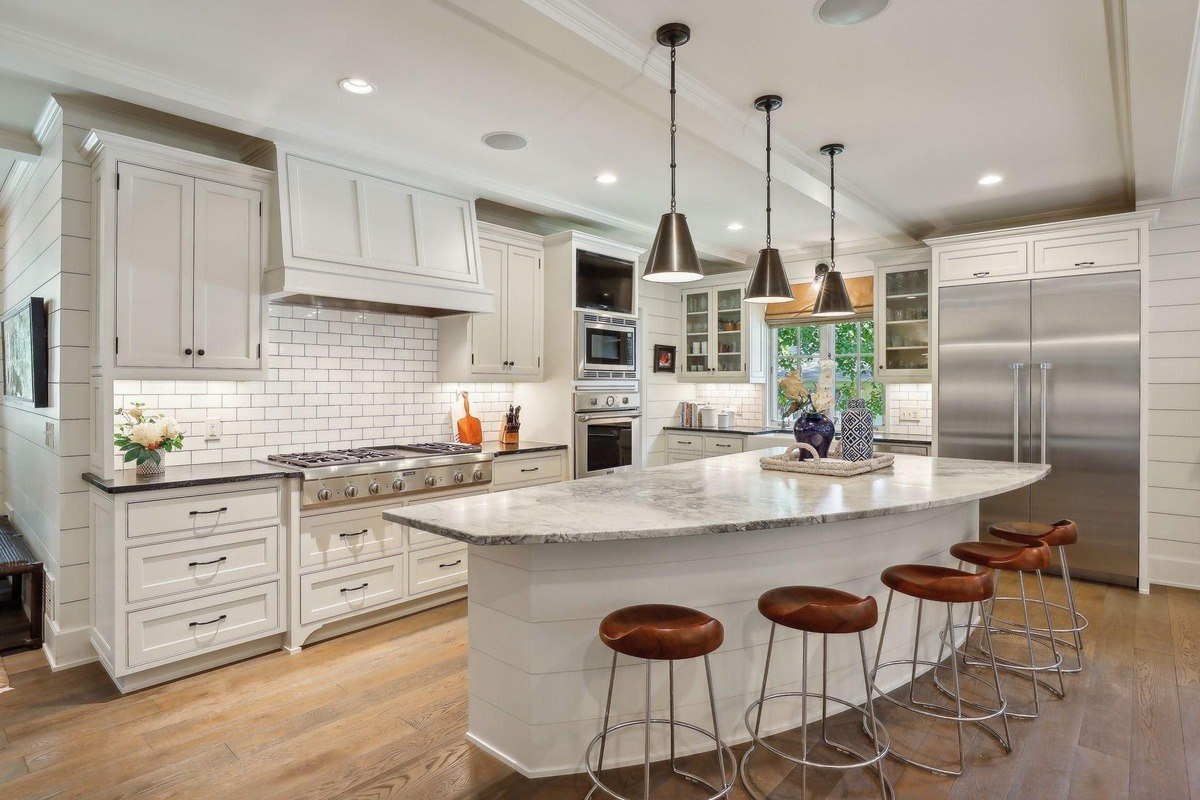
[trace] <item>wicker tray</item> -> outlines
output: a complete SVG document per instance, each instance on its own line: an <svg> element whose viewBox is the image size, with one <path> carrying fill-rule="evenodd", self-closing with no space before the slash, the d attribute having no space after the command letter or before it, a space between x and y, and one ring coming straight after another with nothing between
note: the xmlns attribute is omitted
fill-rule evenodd
<svg viewBox="0 0 1200 800"><path fill-rule="evenodd" d="M804 444L790 445L782 456L765 456L760 459L760 467L765 470L844 477L857 475L886 468L894 464L894 455L889 453L881 453L868 460L853 462L841 459L821 458L811 446ZM807 449L812 457L803 461L799 460L798 453L801 449Z"/></svg>

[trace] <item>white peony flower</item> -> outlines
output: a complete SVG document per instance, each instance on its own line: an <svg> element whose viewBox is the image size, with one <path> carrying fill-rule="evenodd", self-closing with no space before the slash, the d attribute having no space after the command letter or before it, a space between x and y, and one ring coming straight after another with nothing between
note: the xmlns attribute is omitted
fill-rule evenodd
<svg viewBox="0 0 1200 800"><path fill-rule="evenodd" d="M160 442L162 438L162 431L160 425L155 422L141 422L132 426L128 433L128 438L133 442L147 448L156 447Z"/></svg>
<svg viewBox="0 0 1200 800"><path fill-rule="evenodd" d="M179 424L175 418L168 416L163 416L158 421L161 431L161 439L167 440L176 438L180 433Z"/></svg>

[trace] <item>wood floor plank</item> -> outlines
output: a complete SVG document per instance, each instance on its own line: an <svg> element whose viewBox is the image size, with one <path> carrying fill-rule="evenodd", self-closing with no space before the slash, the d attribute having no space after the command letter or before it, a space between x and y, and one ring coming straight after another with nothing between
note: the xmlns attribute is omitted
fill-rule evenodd
<svg viewBox="0 0 1200 800"><path fill-rule="evenodd" d="M1069 800L1095 800L1100 797L1109 800L1128 800L1130 765L1128 761L1086 748L1080 747L1075 750L1074 760L1071 767Z"/></svg>
<svg viewBox="0 0 1200 800"><path fill-rule="evenodd" d="M1171 655L1138 648L1135 655L1136 685L1136 711L1131 748L1130 800L1152 800L1181 795L1180 790L1188 784L1185 762L1183 735L1174 659Z"/></svg>
<svg viewBox="0 0 1200 800"><path fill-rule="evenodd" d="M1200 800L1200 687L1189 687L1179 688L1181 716L1187 772L1189 781L1191 800Z"/></svg>
<svg viewBox="0 0 1200 800"><path fill-rule="evenodd" d="M1092 625L1088 632L1097 640L1091 667L1077 678L1087 683L1087 695L1090 699L1084 714L1078 745L1126 760L1130 759L1133 720L1134 644L1138 595L1134 590L1109 587L1102 613L1091 616Z"/></svg>
<svg viewBox="0 0 1200 800"><path fill-rule="evenodd" d="M1168 590L1169 615L1172 627L1178 686L1200 687L1200 594L1176 588L1171 586Z"/></svg>
<svg viewBox="0 0 1200 800"><path fill-rule="evenodd" d="M1142 650L1149 650L1169 654L1174 653L1174 645L1169 608L1167 586L1151 586L1150 594L1139 596L1136 614L1135 648Z"/></svg>

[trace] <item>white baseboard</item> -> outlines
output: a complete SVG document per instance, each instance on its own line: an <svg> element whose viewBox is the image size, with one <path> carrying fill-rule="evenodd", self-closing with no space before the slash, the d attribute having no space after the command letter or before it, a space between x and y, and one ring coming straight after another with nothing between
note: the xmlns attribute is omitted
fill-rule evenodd
<svg viewBox="0 0 1200 800"><path fill-rule="evenodd" d="M60 629L55 621L44 617L45 642L42 646L51 670L56 672L90 663L99 660L90 640L91 628L81 627L65 630Z"/></svg>

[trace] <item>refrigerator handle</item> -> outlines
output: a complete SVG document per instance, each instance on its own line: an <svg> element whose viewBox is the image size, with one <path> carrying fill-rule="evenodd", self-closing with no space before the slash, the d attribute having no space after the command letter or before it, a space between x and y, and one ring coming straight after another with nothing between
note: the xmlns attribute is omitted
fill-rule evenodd
<svg viewBox="0 0 1200 800"><path fill-rule="evenodd" d="M1019 440L1020 430L1020 372L1024 364L1017 362L1010 365L1013 372L1013 404L1012 408L1013 436L1012 444L1013 450L1012 458L1013 462L1020 462Z"/></svg>
<svg viewBox="0 0 1200 800"><path fill-rule="evenodd" d="M1048 374L1052 365L1048 362L1043 362L1038 365L1041 372L1040 435L1040 461L1043 465L1047 464L1047 449L1048 445L1047 426L1048 382Z"/></svg>

